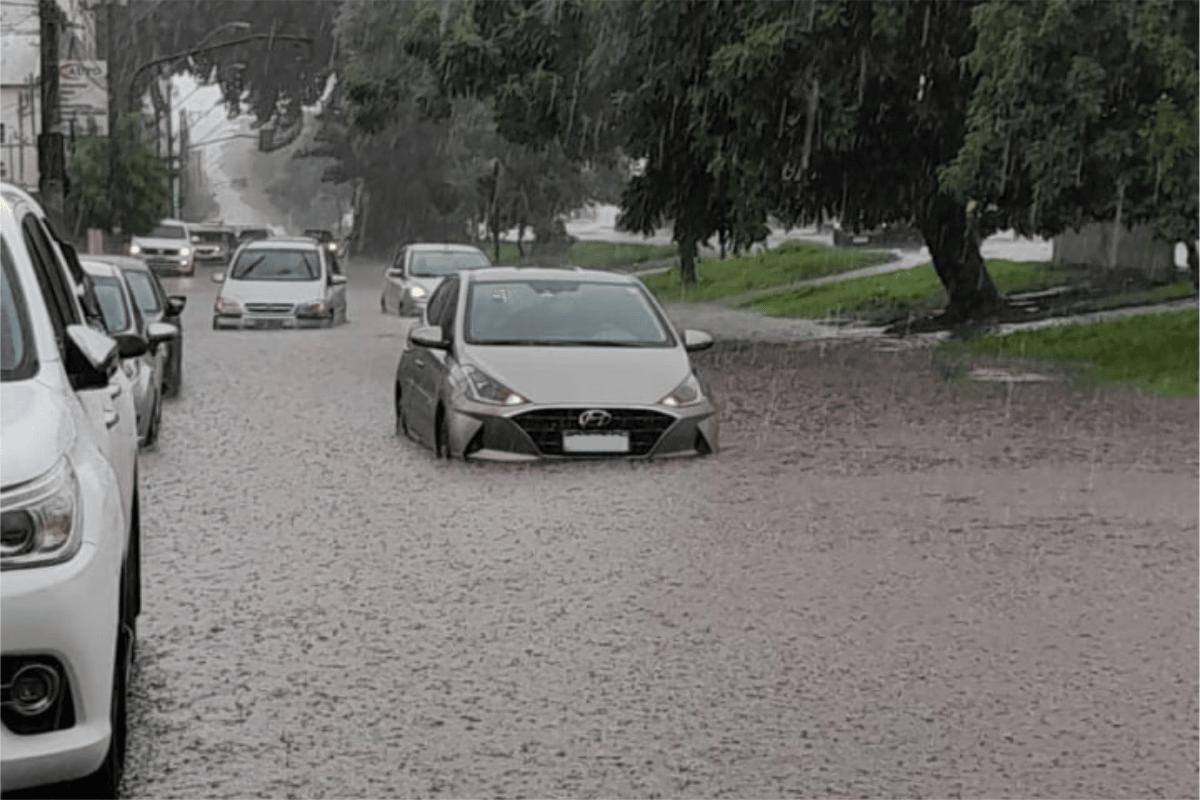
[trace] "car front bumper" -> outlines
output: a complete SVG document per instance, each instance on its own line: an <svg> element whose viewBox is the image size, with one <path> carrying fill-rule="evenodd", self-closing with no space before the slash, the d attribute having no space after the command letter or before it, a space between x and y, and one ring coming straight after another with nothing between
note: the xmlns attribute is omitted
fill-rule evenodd
<svg viewBox="0 0 1200 800"><path fill-rule="evenodd" d="M293 315L284 316L276 315L214 315L213 320L214 329L251 330L317 328L329 327L334 317L330 314L323 317L300 317Z"/></svg>
<svg viewBox="0 0 1200 800"><path fill-rule="evenodd" d="M111 735L110 708L117 625L120 555L114 547L86 542L72 559L59 565L5 571L0 596L0 625L3 632L2 651L5 659L27 656L50 656L61 663L76 722L66 729L19 735L5 726L0 730L0 788L6 792L28 787L80 778L97 770L106 753Z"/></svg>
<svg viewBox="0 0 1200 800"><path fill-rule="evenodd" d="M517 407L492 406L462 397L447 411L450 455L473 460L508 461L605 459L644 459L706 455L718 452L719 424L715 406L708 400L686 408L669 408L652 405L607 406L525 404ZM573 452L566 449L564 434L626 435L629 449L610 452L594 451ZM581 429L578 420L581 413L596 409L604 410L611 415L611 422L603 429Z"/></svg>

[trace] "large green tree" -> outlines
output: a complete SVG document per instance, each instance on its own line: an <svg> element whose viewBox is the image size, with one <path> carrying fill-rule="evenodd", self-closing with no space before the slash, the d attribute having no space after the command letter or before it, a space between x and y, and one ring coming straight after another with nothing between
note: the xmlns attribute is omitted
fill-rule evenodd
<svg viewBox="0 0 1200 800"><path fill-rule="evenodd" d="M1129 224L1148 222L1165 241L1185 241L1194 273L1198 230L1198 150L1197 3L1158 0L1121 3L1086 0L994 0L975 9L973 20L978 38L968 63L979 83L970 104L968 131L963 149L944 174L945 184L964 198L974 199L1003 223L1023 232L1050 235L1097 220Z"/></svg>
<svg viewBox="0 0 1200 800"><path fill-rule="evenodd" d="M736 41L716 52L709 75L718 104L711 112L733 125L729 157L738 163L742 182L757 183L772 208L788 221L812 221L833 217L850 227L895 223L915 224L930 250L933 266L947 294L946 318L953 321L990 313L1001 299L987 272L979 250L980 238L988 232L987 220L969 212L966 201L939 185L939 170L956 156L964 140L967 108L976 81L963 62L972 49L971 2L920 0L905 3L818 0L791 4L760 3L745 7Z"/></svg>
<svg viewBox="0 0 1200 800"><path fill-rule="evenodd" d="M77 140L68 167L72 191L69 197L68 220L73 235L77 236L86 228L112 229L114 219L126 220L129 231L134 235L148 233L169 210L170 198L167 189L166 168L144 136L144 128L135 116L124 116L119 127L121 138L120 146L124 154L123 191L117 193L109 192L109 137L85 136Z"/></svg>

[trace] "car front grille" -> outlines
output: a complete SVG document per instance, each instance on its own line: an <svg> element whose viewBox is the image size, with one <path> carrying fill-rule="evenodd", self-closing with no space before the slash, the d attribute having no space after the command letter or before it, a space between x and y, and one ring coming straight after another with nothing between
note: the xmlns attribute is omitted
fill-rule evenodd
<svg viewBox="0 0 1200 800"><path fill-rule="evenodd" d="M181 262L178 257L169 259L158 257L145 258L145 263L150 269L155 270L182 271L187 265Z"/></svg>
<svg viewBox="0 0 1200 800"><path fill-rule="evenodd" d="M141 252L145 255L152 256L165 256L177 258L181 255L177 249L149 248L143 248Z"/></svg>
<svg viewBox="0 0 1200 800"><path fill-rule="evenodd" d="M592 408L567 408L539 409L513 416L513 420L528 434L541 453L548 455L564 455L562 437L563 432L602 432L592 429L583 429L580 424L580 415ZM651 452L663 434L675 420L671 415L651 410L606 408L612 420L602 431L627 432L630 438L630 453L619 455L645 455Z"/></svg>
<svg viewBox="0 0 1200 800"><path fill-rule="evenodd" d="M275 315L289 315L293 313L294 305L289 303L247 303L245 307L246 311L252 314Z"/></svg>

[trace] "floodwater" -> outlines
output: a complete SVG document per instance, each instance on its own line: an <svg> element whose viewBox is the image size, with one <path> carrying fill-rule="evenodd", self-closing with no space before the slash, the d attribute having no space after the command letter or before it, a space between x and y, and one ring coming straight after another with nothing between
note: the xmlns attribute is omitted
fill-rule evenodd
<svg viewBox="0 0 1200 800"><path fill-rule="evenodd" d="M698 461L490 466L442 462L393 432L392 383L405 322L378 313L378 269L351 264L350 325L327 331L217 333L208 326L214 287L204 279L176 282L187 294L184 394L165 408L161 442L142 464L144 595L125 792L132 797L571 796L1188 796L1197 792L1197 482L1195 401L1080 393L1058 383L1001 387L948 379L934 351L856 344L725 342L700 362L722 403L723 453Z"/></svg>

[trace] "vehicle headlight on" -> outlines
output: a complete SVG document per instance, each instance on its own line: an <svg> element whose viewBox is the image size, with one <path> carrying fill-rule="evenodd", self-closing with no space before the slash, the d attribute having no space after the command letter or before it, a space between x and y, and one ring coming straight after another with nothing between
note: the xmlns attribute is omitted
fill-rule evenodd
<svg viewBox="0 0 1200 800"><path fill-rule="evenodd" d="M419 299L423 298L428 294L425 288L419 285L411 285L408 291L410 296L414 299Z"/></svg>
<svg viewBox="0 0 1200 800"><path fill-rule="evenodd" d="M659 401L660 405L671 407L683 407L696 404L704 400L704 391L698 379L694 373L689 373L688 377L682 382L668 395Z"/></svg>
<svg viewBox="0 0 1200 800"><path fill-rule="evenodd" d="M4 509L0 514L0 568L5 569L45 566L68 560L77 553L82 542L82 530L78 480L69 463L64 459L42 477L22 486L3 498Z"/></svg>
<svg viewBox="0 0 1200 800"><path fill-rule="evenodd" d="M335 251L338 249L338 245L334 242L331 242L327 243L327 248L331 251Z"/></svg>
<svg viewBox="0 0 1200 800"><path fill-rule="evenodd" d="M214 309L218 314L233 315L239 315L243 312L240 303L236 300L218 296L214 305Z"/></svg>
<svg viewBox="0 0 1200 800"><path fill-rule="evenodd" d="M470 392L475 399L481 402L498 405L514 406L526 403L526 399L486 374L482 370L470 365L464 365L463 370L467 377Z"/></svg>
<svg viewBox="0 0 1200 800"><path fill-rule="evenodd" d="M188 256L191 252L190 248L184 247L180 249L179 254L181 256Z"/></svg>
<svg viewBox="0 0 1200 800"><path fill-rule="evenodd" d="M141 253L141 248L138 244L134 243L129 246L129 253L132 255L137 255Z"/></svg>
<svg viewBox="0 0 1200 800"><path fill-rule="evenodd" d="M297 308L297 315L304 317L319 317L328 315L330 308L324 300L317 300L315 301L300 304Z"/></svg>

